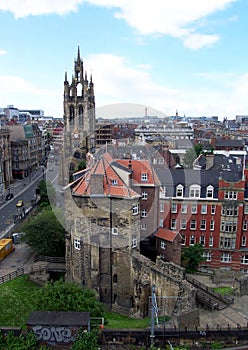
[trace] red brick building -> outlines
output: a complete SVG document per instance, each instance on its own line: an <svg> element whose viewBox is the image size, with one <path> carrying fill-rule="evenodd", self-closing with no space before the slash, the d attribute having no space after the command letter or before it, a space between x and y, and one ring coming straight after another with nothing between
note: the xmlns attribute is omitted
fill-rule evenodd
<svg viewBox="0 0 248 350"><path fill-rule="evenodd" d="M200 242L205 248L204 256L206 260L202 264L202 269L211 270L216 269L231 270L235 270L248 273L248 195L247 171L245 171L242 163L243 159L236 157L226 157L222 155L215 155L213 163L211 167L200 170L186 169L158 169L158 174L161 184L159 211L160 225L167 229L180 231L182 239L182 246L186 247Z"/></svg>

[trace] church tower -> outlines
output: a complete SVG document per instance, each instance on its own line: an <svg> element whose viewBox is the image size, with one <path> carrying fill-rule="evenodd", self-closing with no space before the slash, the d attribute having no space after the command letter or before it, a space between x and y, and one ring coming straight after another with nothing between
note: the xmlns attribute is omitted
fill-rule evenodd
<svg viewBox="0 0 248 350"><path fill-rule="evenodd" d="M77 58L74 62L74 73L72 76L71 84L68 80L67 73L65 73L64 88L64 109L65 141L65 150L68 156L73 156L73 152L80 147L84 155L88 152L94 152L95 146L95 105L94 86L91 74L89 82L87 78L87 72L84 71L83 62L80 56L80 50L78 46Z"/></svg>

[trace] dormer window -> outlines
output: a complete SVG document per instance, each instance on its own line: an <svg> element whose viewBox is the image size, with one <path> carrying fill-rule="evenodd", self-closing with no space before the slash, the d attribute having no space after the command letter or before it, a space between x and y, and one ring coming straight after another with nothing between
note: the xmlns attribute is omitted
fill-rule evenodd
<svg viewBox="0 0 248 350"><path fill-rule="evenodd" d="M206 198L213 198L214 191L214 187L211 185L209 185L206 190Z"/></svg>
<svg viewBox="0 0 248 350"><path fill-rule="evenodd" d="M142 173L141 176L141 181L144 182L148 181L148 174L146 173Z"/></svg>
<svg viewBox="0 0 248 350"><path fill-rule="evenodd" d="M112 185L115 186L117 185L117 179L112 179Z"/></svg>
<svg viewBox="0 0 248 350"><path fill-rule="evenodd" d="M189 196L191 198L200 198L200 192L201 188L200 185L192 185L191 187L190 185Z"/></svg>
<svg viewBox="0 0 248 350"><path fill-rule="evenodd" d="M182 186L181 184L177 186L176 189L176 197L183 197L183 184Z"/></svg>

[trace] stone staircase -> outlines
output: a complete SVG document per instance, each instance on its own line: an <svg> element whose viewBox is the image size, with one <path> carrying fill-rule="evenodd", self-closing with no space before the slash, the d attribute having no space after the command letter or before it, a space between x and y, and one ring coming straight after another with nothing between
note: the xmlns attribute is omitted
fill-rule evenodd
<svg viewBox="0 0 248 350"><path fill-rule="evenodd" d="M210 287L189 275L186 274L185 279L190 283L196 288L196 302L205 308L212 311L217 310L221 310L229 306L234 303L234 298L228 296L224 296L214 291L215 290L211 287Z"/></svg>

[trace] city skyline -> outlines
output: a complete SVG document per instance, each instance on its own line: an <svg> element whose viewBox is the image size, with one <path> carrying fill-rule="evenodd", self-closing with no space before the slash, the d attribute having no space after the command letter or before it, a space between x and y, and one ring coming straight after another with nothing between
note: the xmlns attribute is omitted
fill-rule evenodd
<svg viewBox="0 0 248 350"><path fill-rule="evenodd" d="M63 84L66 71L70 81L73 73L74 59L76 59L78 45L89 78L92 73L95 86L96 108L101 111L102 106L117 104L138 104L146 106L148 115L152 107L166 116L175 115L176 111L181 115L197 117L218 115L220 120L224 118L234 119L236 115L248 115L248 102L246 96L248 92L248 74L246 41L245 34L247 25L245 0L220 0L196 2L192 0L180 1L156 0L152 2L136 0L73 0L66 2L42 0L37 3L30 0L24 2L19 0L12 1L0 0L0 12L2 27L0 46L0 82L1 86L0 107L11 105L20 109L43 109L46 116L63 117ZM101 117L101 112L96 116Z"/></svg>

